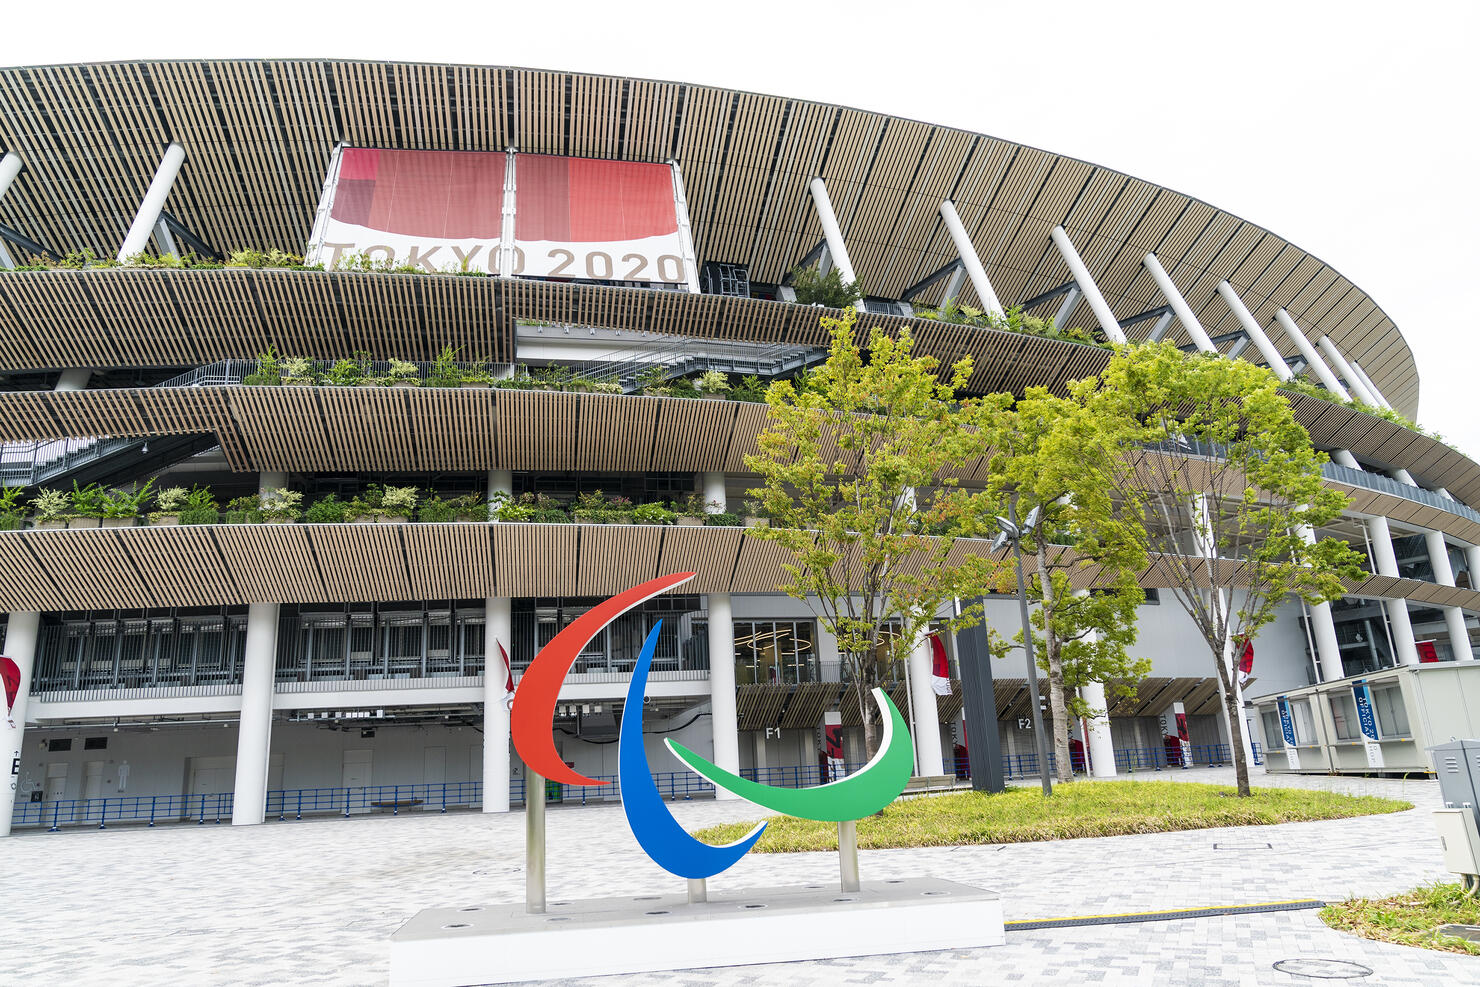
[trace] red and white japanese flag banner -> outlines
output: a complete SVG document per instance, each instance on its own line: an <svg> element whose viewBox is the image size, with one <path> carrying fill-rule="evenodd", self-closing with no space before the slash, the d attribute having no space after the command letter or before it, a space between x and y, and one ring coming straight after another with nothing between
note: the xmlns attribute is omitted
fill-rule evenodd
<svg viewBox="0 0 1480 987"><path fill-rule="evenodd" d="M948 696L952 694L949 660L944 646L938 634L933 633L929 636L932 652L932 668L931 683L933 692L939 696Z"/></svg>
<svg viewBox="0 0 1480 987"><path fill-rule="evenodd" d="M1238 673L1238 681L1240 686L1246 685L1251 676L1254 658L1254 648L1251 640L1244 638L1242 642L1242 646L1239 650Z"/></svg>
<svg viewBox="0 0 1480 987"><path fill-rule="evenodd" d="M511 275L559 279L659 283L690 287L686 233L680 227L678 182L673 165L515 153L512 215L504 212L509 156L501 151L443 151L341 148L331 164L307 259L334 269L354 256L418 268L429 273L467 271L500 274L506 241Z"/></svg>
<svg viewBox="0 0 1480 987"><path fill-rule="evenodd" d="M3 683L6 705L6 714L11 726L16 725L10 718L13 711L15 702L18 696L21 682L21 671L14 659L8 657L0 656L0 679Z"/></svg>
<svg viewBox="0 0 1480 987"><path fill-rule="evenodd" d="M539 277L656 282L679 285L687 282L677 210L673 171L671 165L527 154L515 157L516 191L513 274Z"/></svg>
<svg viewBox="0 0 1480 987"><path fill-rule="evenodd" d="M468 270L497 274L502 232L506 153L342 148L326 183L327 204L322 206L307 260L334 268L355 254L399 265L408 264L429 272Z"/></svg>

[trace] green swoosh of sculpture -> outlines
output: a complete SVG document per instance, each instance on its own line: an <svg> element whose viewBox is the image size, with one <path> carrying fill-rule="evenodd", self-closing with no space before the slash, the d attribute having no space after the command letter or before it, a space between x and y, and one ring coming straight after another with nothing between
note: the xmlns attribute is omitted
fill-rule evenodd
<svg viewBox="0 0 1480 987"><path fill-rule="evenodd" d="M671 739L664 740L671 752L706 780L760 806L791 816L818 821L837 822L859 819L882 810L904 790L913 770L913 757L908 729L904 718L881 689L872 690L875 701L884 714L884 733L880 747L872 760L856 773L842 780L810 788L797 789L764 785L737 776L700 757Z"/></svg>

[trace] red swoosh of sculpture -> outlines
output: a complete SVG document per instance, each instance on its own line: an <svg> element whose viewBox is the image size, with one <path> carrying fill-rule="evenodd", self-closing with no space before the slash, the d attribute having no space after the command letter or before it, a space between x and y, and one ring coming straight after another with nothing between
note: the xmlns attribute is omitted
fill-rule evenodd
<svg viewBox="0 0 1480 987"><path fill-rule="evenodd" d="M510 718L510 732L517 751L529 768L546 779L572 785L594 786L608 783L579 774L565 764L555 747L552 729L555 707L561 686L580 652L599 631L627 611L653 597L692 579L696 573L684 572L659 577L642 583L606 600L580 616L541 649L520 680Z"/></svg>

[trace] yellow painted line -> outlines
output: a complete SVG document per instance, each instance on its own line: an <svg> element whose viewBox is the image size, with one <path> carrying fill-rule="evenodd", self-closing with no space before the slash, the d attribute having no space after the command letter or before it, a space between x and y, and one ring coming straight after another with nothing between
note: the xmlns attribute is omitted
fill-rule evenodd
<svg viewBox="0 0 1480 987"><path fill-rule="evenodd" d="M1322 903L1320 899L1296 899L1236 905L1196 906L1130 913L1113 913L1062 917L1043 919L1008 921L1003 924L1008 926L1046 922L1087 921L1087 920L1135 917L1242 909L1264 908L1275 906Z"/></svg>

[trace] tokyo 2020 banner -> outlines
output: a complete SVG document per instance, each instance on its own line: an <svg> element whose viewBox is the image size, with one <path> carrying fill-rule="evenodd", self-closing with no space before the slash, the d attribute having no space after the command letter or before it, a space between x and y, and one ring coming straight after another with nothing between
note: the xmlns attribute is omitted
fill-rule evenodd
<svg viewBox="0 0 1480 987"><path fill-rule="evenodd" d="M799 789L762 785L725 770L669 738L664 743L672 755L709 782L755 804L783 814L820 821L852 821L882 810L904 790L914 765L910 737L902 715L883 691L875 688L872 695L884 718L881 747L868 764L851 776L816 787ZM761 823L739 841L721 846L711 846L691 837L670 814L654 782L643 743L642 712L648 673L661 629L659 620L645 639L627 694L619 732L619 783L623 809L636 840L657 864L677 876L696 879L714 876L737 862L759 839L767 824ZM565 764L555 747L552 723L561 685L582 649L603 628L634 607L693 578L694 573L684 571L650 580L602 602L572 622L541 650L520 680L510 718L511 735L518 753L530 770L547 779L579 787L602 785L607 782L583 776Z"/></svg>
<svg viewBox="0 0 1480 987"><path fill-rule="evenodd" d="M331 168L308 259L334 269L355 255L432 272L472 271L501 274L504 241L512 246L507 255L512 275L622 282L631 281L684 284L688 281L672 165L530 154L343 148ZM512 184L512 213L505 214L506 186Z"/></svg>

